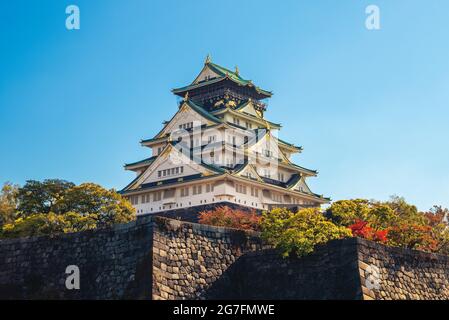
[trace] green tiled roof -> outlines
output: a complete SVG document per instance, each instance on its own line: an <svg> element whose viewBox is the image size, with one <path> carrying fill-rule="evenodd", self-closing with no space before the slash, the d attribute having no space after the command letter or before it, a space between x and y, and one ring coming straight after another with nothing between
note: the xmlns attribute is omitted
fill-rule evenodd
<svg viewBox="0 0 449 320"><path fill-rule="evenodd" d="M299 150L302 150L302 147L298 146L295 145L287 142L283 140L276 137L277 140L281 143L291 147L295 148Z"/></svg>
<svg viewBox="0 0 449 320"><path fill-rule="evenodd" d="M244 108L249 102L249 100L245 100L247 101L244 101L233 109L231 109L227 107L221 107L212 111L211 113L214 114L228 110L233 110L237 111ZM259 118L255 116L252 114L245 112L240 112L243 114L250 117L255 119L256 120L267 122L271 125L270 126L278 128L282 127L281 124L272 122L262 118Z"/></svg>
<svg viewBox="0 0 449 320"><path fill-rule="evenodd" d="M148 165L152 163L157 157L158 156L153 156L148 158L132 163L125 164L125 167L128 167L138 165Z"/></svg>
<svg viewBox="0 0 449 320"><path fill-rule="evenodd" d="M227 78L236 83L243 86L249 86L254 87L255 90L260 94L270 97L272 96L272 92L262 89L252 84L251 80L246 80L242 78L239 74L226 68L211 62L206 62L206 65L213 71L219 75L219 77L195 84L190 85L172 90L173 93L181 93L187 91L206 85L215 83L223 80Z"/></svg>
<svg viewBox="0 0 449 320"><path fill-rule="evenodd" d="M313 174L317 174L318 172L315 170L308 169L300 166L293 163L289 163L289 165L295 168L302 169L300 170L306 171Z"/></svg>
<svg viewBox="0 0 449 320"><path fill-rule="evenodd" d="M148 139L141 140L140 142L142 143L155 142L160 140L161 142L165 141L165 137L166 139L165 135L164 137L160 137Z"/></svg>
<svg viewBox="0 0 449 320"><path fill-rule="evenodd" d="M201 115L213 122L218 123L222 123L223 121L210 113L203 108L192 101L191 100L187 100L186 102L190 107Z"/></svg>

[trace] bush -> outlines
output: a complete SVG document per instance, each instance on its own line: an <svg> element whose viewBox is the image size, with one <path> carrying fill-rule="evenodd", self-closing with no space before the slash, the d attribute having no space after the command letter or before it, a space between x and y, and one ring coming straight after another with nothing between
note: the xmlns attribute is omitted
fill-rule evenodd
<svg viewBox="0 0 449 320"><path fill-rule="evenodd" d="M215 208L211 210L200 212L199 217L199 222L202 224L212 225L217 226L234 228L248 230L254 230L256 231L260 229L260 222L261 218L254 210L250 211L247 211L239 209L233 209L227 206L221 206Z"/></svg>
<svg viewBox="0 0 449 320"><path fill-rule="evenodd" d="M349 227L352 231L353 235L370 240L382 242L387 245L440 253L449 253L449 228L445 219L449 214L449 210L436 206L431 210L427 212L419 212L416 206L410 205L402 198L393 195L389 201L383 202L369 201L364 199L346 200L338 201L332 204L326 211L326 215L339 225Z"/></svg>
<svg viewBox="0 0 449 320"><path fill-rule="evenodd" d="M374 230L368 223L368 222L361 220L357 220L356 222L348 227L351 231L353 236L355 237L359 237L373 241L385 243L388 241L388 230Z"/></svg>
<svg viewBox="0 0 449 320"><path fill-rule="evenodd" d="M63 214L56 214L51 212L44 214L33 214L24 218L20 218L9 224L4 225L1 234L2 238L10 238L30 236L43 236L41 235L53 236L62 233L67 233L83 231L94 229L97 227L97 222L94 215L90 215L84 216L78 213L70 212Z"/></svg>
<svg viewBox="0 0 449 320"><path fill-rule="evenodd" d="M312 252L316 245L325 243L331 240L344 238L353 236L348 228L337 225L323 216L322 212L318 208L303 209L295 213L283 208L277 208L263 214L261 226L262 228L262 237L269 243L273 245L280 250L283 256L288 256L291 254L298 256L303 256Z"/></svg>

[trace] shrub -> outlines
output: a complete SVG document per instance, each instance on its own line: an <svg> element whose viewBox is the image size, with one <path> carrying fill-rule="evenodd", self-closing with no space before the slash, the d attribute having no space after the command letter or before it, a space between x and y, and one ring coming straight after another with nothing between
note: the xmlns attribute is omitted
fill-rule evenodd
<svg viewBox="0 0 449 320"><path fill-rule="evenodd" d="M53 236L62 233L67 233L96 229L97 223L94 215L90 215L84 216L74 212L70 212L63 214L57 214L50 212L51 213L39 214L33 214L24 218L20 218L9 224L4 225L0 235L4 238L9 238L29 236L43 236L41 235Z"/></svg>
<svg viewBox="0 0 449 320"><path fill-rule="evenodd" d="M325 243L331 240L344 238L352 235L349 229L335 224L323 216L322 212L318 208L302 209L295 213L283 208L277 208L268 212L264 212L261 225L262 229L262 237L269 243L273 245L280 250L283 256L288 256L291 254L298 256L303 256L312 252L316 245Z"/></svg>
<svg viewBox="0 0 449 320"><path fill-rule="evenodd" d="M445 253L449 253L449 229L445 217L449 215L449 210L436 206L428 212L419 212L416 206L409 204L401 197L394 196L388 201L384 202L370 201L361 199L336 201L327 209L326 214L336 223L342 226L346 226L350 228L354 236L358 236L370 240L386 243L387 245L434 252Z"/></svg>
<svg viewBox="0 0 449 320"><path fill-rule="evenodd" d="M248 230L259 230L261 217L253 210L251 211L247 211L239 209L233 209L227 206L220 206L211 210L200 212L199 217L199 222L203 224L226 227Z"/></svg>
<svg viewBox="0 0 449 320"><path fill-rule="evenodd" d="M359 237L373 241L385 243L388 241L387 234L388 236L388 231L387 229L383 230L374 230L368 223L368 222L361 220L357 220L356 222L348 227L351 231L353 236L358 237Z"/></svg>

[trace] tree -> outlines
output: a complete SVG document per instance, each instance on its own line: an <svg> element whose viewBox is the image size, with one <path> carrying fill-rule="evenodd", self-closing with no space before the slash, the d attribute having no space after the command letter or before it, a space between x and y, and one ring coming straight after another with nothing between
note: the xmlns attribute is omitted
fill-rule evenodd
<svg viewBox="0 0 449 320"><path fill-rule="evenodd" d="M18 186L10 183L6 182L3 186L0 192L0 229L4 224L13 222L16 218L17 214L16 208L17 204L16 198L18 190Z"/></svg>
<svg viewBox="0 0 449 320"><path fill-rule="evenodd" d="M205 224L226 227L248 230L259 230L261 217L253 210L251 211L247 211L239 209L233 209L227 206L220 206L208 211L200 212L199 221L201 224Z"/></svg>
<svg viewBox="0 0 449 320"><path fill-rule="evenodd" d="M32 214L45 213L54 212L54 205L63 197L67 190L75 186L75 184L64 180L54 179L47 179L42 182L33 180L28 180L24 186L18 189L17 199L18 203L18 207L17 208L21 217L25 217Z"/></svg>
<svg viewBox="0 0 449 320"><path fill-rule="evenodd" d="M262 237L269 243L273 245L280 250L283 256L288 256L292 253L299 257L313 252L316 245L325 243L331 240L352 236L351 232L348 228L334 224L333 222L324 217L320 210L315 208L302 209L295 213L283 208L277 208L263 214L261 226L262 228Z"/></svg>
<svg viewBox="0 0 449 320"><path fill-rule="evenodd" d="M368 222L361 220L357 220L356 222L348 227L351 231L353 236L358 237L359 237L373 241L385 243L388 241L388 229L380 230L376 230L371 227Z"/></svg>
<svg viewBox="0 0 449 320"><path fill-rule="evenodd" d="M67 190L64 195L55 203L54 208L57 213L75 212L84 216L91 215L95 215L99 227L109 226L118 223L125 223L135 219L135 210L130 203L114 190L107 190L96 184L90 183L85 183L78 186L75 186Z"/></svg>
<svg viewBox="0 0 449 320"><path fill-rule="evenodd" d="M389 201L383 203L392 209L395 213L397 217L396 222L399 223L412 223L421 225L426 224L426 220L423 214L419 212L416 206L407 203L403 197L391 196ZM381 202L377 202L378 205Z"/></svg>
<svg viewBox="0 0 449 320"><path fill-rule="evenodd" d="M51 212L46 214L34 214L15 220L15 222L4 226L1 233L2 238L8 238L36 236L40 236L44 235L49 236L54 236L61 233L67 233L83 231L94 229L97 227L96 222L95 215L90 215L84 216L78 213L70 212L63 214L56 214Z"/></svg>
<svg viewBox="0 0 449 320"><path fill-rule="evenodd" d="M437 240L435 251L444 254L449 254L449 228L448 223L449 213L449 209L439 206L435 206L428 211L424 213L429 225L432 228L431 233L432 238Z"/></svg>
<svg viewBox="0 0 449 320"><path fill-rule="evenodd" d="M330 207L326 210L325 215L329 218L335 223L341 226L348 226L352 224L357 220L361 220L365 221L368 219L371 208L370 207L370 202L365 199L355 199L353 200L342 200L334 202Z"/></svg>
<svg viewBox="0 0 449 320"><path fill-rule="evenodd" d="M42 182L30 180L21 188L14 189L12 185L5 185L0 197L0 214L4 222L0 229L0 237L30 236L39 235L52 235L64 232L74 232L110 226L117 223L125 223L135 219L135 210L130 203L114 190L107 190L96 184L86 183L77 186L73 183L62 180L46 180Z"/></svg>

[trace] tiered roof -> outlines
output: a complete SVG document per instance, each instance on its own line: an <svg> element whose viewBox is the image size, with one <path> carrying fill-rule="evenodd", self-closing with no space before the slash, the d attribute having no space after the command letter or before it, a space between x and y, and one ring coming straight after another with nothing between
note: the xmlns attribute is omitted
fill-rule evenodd
<svg viewBox="0 0 449 320"><path fill-rule="evenodd" d="M173 89L172 92L177 95L183 97L185 96L186 92L191 92L199 88L207 86L216 83L229 80L239 86L247 87L255 91L259 95L260 99L268 98L272 96L272 92L262 89L254 85L251 80L246 80L241 77L237 68L234 72L226 68L211 62L210 55L206 59L204 66L200 74L205 70L208 69L213 72L216 76L207 80L198 81L198 76L190 85L179 88Z"/></svg>
<svg viewBox="0 0 449 320"><path fill-rule="evenodd" d="M279 129L282 125L265 120L262 112L255 111L252 106L253 100L249 97L238 104L227 104L223 103L213 109L204 107L197 100L193 100L188 96L197 89L206 87L222 81L229 81L240 86L249 88L259 95L260 100L271 96L272 92L255 87L250 80L246 80L241 77L237 69L233 71L213 63L208 56L201 72L190 85L172 90L175 95L184 97L177 111L170 121L165 122L163 129L154 137L150 139L141 140L142 145L150 146L160 143L167 143L163 151L157 156L150 157L133 163L126 164L124 169L137 171L141 173L123 191L131 190L134 185L140 181L139 190L153 188L226 175L244 179L249 179L255 182L265 184L291 192L302 181L308 176L316 176L318 172L297 165L289 161L279 148L280 156L277 160L280 166L295 171L288 181L284 182L259 176L255 167L247 162L237 165L233 168L228 168L202 162L198 164L210 173L206 175L196 174L179 178L172 178L149 183L142 183L142 178L145 173L161 155L178 143L169 140L170 134L166 133L165 129L179 113L184 108L189 108L210 122L203 129L207 129L222 126L247 130L247 128L226 121L220 116L227 112L250 119L261 126L253 131L265 130L265 135L277 142L285 149L293 153L302 151L302 147L299 147L271 135L271 129ZM308 197L317 198L325 203L329 199L311 192L299 192ZM245 170L250 170L255 173L253 179L240 174ZM203 80L199 78L205 71L214 73L214 77L207 77Z"/></svg>

